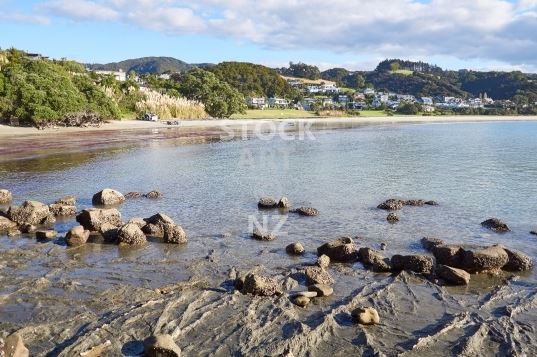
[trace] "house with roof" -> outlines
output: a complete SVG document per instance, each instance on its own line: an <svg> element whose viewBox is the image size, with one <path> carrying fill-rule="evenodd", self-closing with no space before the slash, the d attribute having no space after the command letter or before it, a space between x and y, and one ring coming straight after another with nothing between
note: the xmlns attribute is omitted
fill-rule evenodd
<svg viewBox="0 0 537 357"><path fill-rule="evenodd" d="M268 106L272 108L281 108L288 107L290 103L287 99L274 97L268 99Z"/></svg>
<svg viewBox="0 0 537 357"><path fill-rule="evenodd" d="M248 108L255 109L263 109L267 107L266 100L264 97L247 97L246 100L246 104Z"/></svg>

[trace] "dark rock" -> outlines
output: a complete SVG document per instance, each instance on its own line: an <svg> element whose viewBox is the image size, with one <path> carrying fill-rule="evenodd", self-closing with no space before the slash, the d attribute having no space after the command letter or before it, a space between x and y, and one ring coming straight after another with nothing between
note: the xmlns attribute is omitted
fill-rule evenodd
<svg viewBox="0 0 537 357"><path fill-rule="evenodd" d="M71 195L60 198L56 202L55 200L55 204L66 206L76 206L76 197L72 195Z"/></svg>
<svg viewBox="0 0 537 357"><path fill-rule="evenodd" d="M462 268L463 266L462 262L464 250L460 245L435 245L431 250L436 260L437 264L440 264L458 268Z"/></svg>
<svg viewBox="0 0 537 357"><path fill-rule="evenodd" d="M79 246L84 245L87 241L90 235L90 231L89 230L85 230L83 226L75 226L68 231L66 235L65 240L68 246Z"/></svg>
<svg viewBox="0 0 537 357"><path fill-rule="evenodd" d="M161 192L154 190L150 192L149 192L143 196L147 197L145 198L153 199L157 199L162 197L162 196Z"/></svg>
<svg viewBox="0 0 537 357"><path fill-rule="evenodd" d="M100 231L101 224L108 223L117 227L123 225L120 212L114 208L104 209L92 208L83 210L79 215L76 216L76 221L82 225L86 229L92 231Z"/></svg>
<svg viewBox="0 0 537 357"><path fill-rule="evenodd" d="M318 297L324 297L331 296L333 293L333 289L330 285L322 284L315 284L309 286L308 289L310 291L316 292Z"/></svg>
<svg viewBox="0 0 537 357"><path fill-rule="evenodd" d="M172 218L162 213L158 213L144 220L148 223L142 228L144 233L151 236L160 237L164 236L165 227L169 225L174 225L175 223Z"/></svg>
<svg viewBox="0 0 537 357"><path fill-rule="evenodd" d="M504 249L508 256L508 260L507 264L503 266L502 270L512 271L516 272L517 271L527 271L533 269L533 262L531 258L527 255L523 253L506 249Z"/></svg>
<svg viewBox="0 0 537 357"><path fill-rule="evenodd" d="M472 250L464 250L462 256L462 264L461 268L472 273L478 272L499 270L508 263L509 259L507 252L500 245L495 245L487 248Z"/></svg>
<svg viewBox="0 0 537 357"><path fill-rule="evenodd" d="M109 206L110 205L117 205L121 204L125 201L125 197L118 191L111 189L107 188L95 194L92 199L92 203L95 205Z"/></svg>
<svg viewBox="0 0 537 357"><path fill-rule="evenodd" d="M387 217L387 221L390 223L395 223L399 221L399 217L394 213L389 213Z"/></svg>
<svg viewBox="0 0 537 357"><path fill-rule="evenodd" d="M432 252L436 247L446 244L445 243L443 240L435 238L427 237L425 237L421 239L421 243L424 249L425 249Z"/></svg>
<svg viewBox="0 0 537 357"><path fill-rule="evenodd" d="M35 233L38 229L37 226L29 224L22 224L19 226L19 230L23 233L27 234L31 233Z"/></svg>
<svg viewBox="0 0 537 357"><path fill-rule="evenodd" d="M408 270L416 273L420 273L427 274L431 273L433 266L433 261L432 257L424 255L405 255L407 256L399 255L394 255L391 260L391 264L394 271Z"/></svg>
<svg viewBox="0 0 537 357"><path fill-rule="evenodd" d="M294 210L292 211L302 216L316 216L320 213L319 212L317 209L310 207L301 207Z"/></svg>
<svg viewBox="0 0 537 357"><path fill-rule="evenodd" d="M34 201L26 201L20 206L11 206L7 212L7 216L10 220L15 222L20 225L25 224L37 225L50 223L50 216L51 214L48 206L40 202Z"/></svg>
<svg viewBox="0 0 537 357"><path fill-rule="evenodd" d="M378 209L388 210L393 211L401 209L404 205L404 201L397 199L389 199L377 206Z"/></svg>
<svg viewBox="0 0 537 357"><path fill-rule="evenodd" d="M354 309L351 313L352 318L357 322L364 325L372 325L380 323L380 318L377 310L371 307L361 307Z"/></svg>
<svg viewBox="0 0 537 357"><path fill-rule="evenodd" d="M345 262L353 262L357 260L358 254L358 248L353 242L352 238L348 237L344 237L328 242L317 248L318 256L327 255L332 261Z"/></svg>
<svg viewBox="0 0 537 357"><path fill-rule="evenodd" d="M389 259L384 257L378 252L370 248L359 248L359 259L366 267L370 267L373 271L378 272L390 272L392 269L391 264Z"/></svg>
<svg viewBox="0 0 537 357"><path fill-rule="evenodd" d="M283 196L278 203L278 207L280 208L287 209L290 207L290 203L287 197Z"/></svg>
<svg viewBox="0 0 537 357"><path fill-rule="evenodd" d="M302 255L305 251L305 250L301 243L297 242L290 244L286 247L286 251L288 254L297 255Z"/></svg>
<svg viewBox="0 0 537 357"><path fill-rule="evenodd" d="M423 206L425 203L425 201L420 199L414 199L412 200L408 200L404 201L404 205L409 206Z"/></svg>
<svg viewBox="0 0 537 357"><path fill-rule="evenodd" d="M440 204L433 200L429 200L431 201L427 201L423 204L431 206L437 206Z"/></svg>
<svg viewBox="0 0 537 357"><path fill-rule="evenodd" d="M144 196L144 193L140 192L129 192L123 196L127 199L132 199L139 198Z"/></svg>
<svg viewBox="0 0 537 357"><path fill-rule="evenodd" d="M381 243L380 248L380 249L384 251L385 250L387 249L387 244L385 243Z"/></svg>
<svg viewBox="0 0 537 357"><path fill-rule="evenodd" d="M117 243L118 236L119 232L119 228L116 226L109 223L103 223L100 227L99 232L107 243Z"/></svg>
<svg viewBox="0 0 537 357"><path fill-rule="evenodd" d="M12 200L13 198L12 193L8 190L4 189L0 189L0 204L9 204Z"/></svg>
<svg viewBox="0 0 537 357"><path fill-rule="evenodd" d="M119 245L127 245L131 246L138 245L143 245L147 243L146 236L139 227L135 224L127 224L119 229L118 234L118 241L117 239Z"/></svg>
<svg viewBox="0 0 537 357"><path fill-rule="evenodd" d="M435 272L437 276L445 281L446 283L454 285L467 285L470 280L470 274L462 269L455 268L439 264L441 265L437 265Z"/></svg>
<svg viewBox="0 0 537 357"><path fill-rule="evenodd" d="M77 211L77 210L76 206L66 205L56 203L54 204L49 205L49 209L51 213L55 216L64 216L62 217L75 216Z"/></svg>
<svg viewBox="0 0 537 357"><path fill-rule="evenodd" d="M259 199L258 204L258 208L263 209L269 209L276 208L278 205L278 203L273 199L269 197L263 197Z"/></svg>
<svg viewBox="0 0 537 357"><path fill-rule="evenodd" d="M0 233L9 231L17 228L17 223L16 223L5 217L1 216L0 217Z"/></svg>
<svg viewBox="0 0 537 357"><path fill-rule="evenodd" d="M159 335L153 335L148 338L144 342L144 356L151 357L181 357L181 350L173 340L172 336L165 334L161 334Z"/></svg>
<svg viewBox="0 0 537 357"><path fill-rule="evenodd" d="M164 227L164 242L170 244L182 244L187 243L187 236L185 232L182 227L176 224L169 224Z"/></svg>
<svg viewBox="0 0 537 357"><path fill-rule="evenodd" d="M252 238L263 241L271 241L275 239L276 237L272 234L262 229L257 229L256 227L252 233Z"/></svg>
<svg viewBox="0 0 537 357"><path fill-rule="evenodd" d="M316 265L322 268L328 268L328 267L330 264L330 258L326 255L322 254L317 258Z"/></svg>
<svg viewBox="0 0 537 357"><path fill-rule="evenodd" d="M39 230L35 232L36 239L41 240L48 240L56 238L57 234L58 234L56 231L52 230Z"/></svg>
<svg viewBox="0 0 537 357"><path fill-rule="evenodd" d="M530 231L530 234L535 235L537 235L537 231Z"/></svg>
<svg viewBox="0 0 537 357"><path fill-rule="evenodd" d="M318 284L333 285L334 281L328 272L324 269L320 267L316 266L310 266L303 269L306 276L306 282L308 286Z"/></svg>
<svg viewBox="0 0 537 357"><path fill-rule="evenodd" d="M481 223L482 226L495 232L500 232L498 233L506 232L510 231L510 230L506 223L505 223L499 219L495 218L491 218Z"/></svg>
<svg viewBox="0 0 537 357"><path fill-rule="evenodd" d="M241 291L244 294L250 294L262 296L266 296L281 295L282 291L280 284L273 278L262 276L254 273L250 273L245 276L243 284Z"/></svg>

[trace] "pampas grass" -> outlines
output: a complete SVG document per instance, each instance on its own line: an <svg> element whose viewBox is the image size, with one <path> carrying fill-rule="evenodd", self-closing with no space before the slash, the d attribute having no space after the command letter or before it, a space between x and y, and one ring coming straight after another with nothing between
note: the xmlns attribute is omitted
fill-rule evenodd
<svg viewBox="0 0 537 357"><path fill-rule="evenodd" d="M155 113L161 119L205 119L209 117L202 103L178 97L174 97L145 88L140 88L145 98L136 103L136 111L140 114L148 112Z"/></svg>

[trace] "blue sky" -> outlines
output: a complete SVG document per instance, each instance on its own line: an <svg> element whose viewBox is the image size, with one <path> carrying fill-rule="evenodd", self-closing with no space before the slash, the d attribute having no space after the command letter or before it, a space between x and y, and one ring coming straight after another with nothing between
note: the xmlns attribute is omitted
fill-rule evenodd
<svg viewBox="0 0 537 357"><path fill-rule="evenodd" d="M199 0L195 2L180 0L36 0L28 1L0 0L0 46L6 48L11 46L60 58L65 57L86 62L108 62L143 56L171 56L192 63L232 60L246 61L281 67L290 61L316 64L323 69L338 66L354 69L372 69L381 59L394 57L426 61L451 69L465 68L537 71L537 0L500 1L496 0L435 0L427 1L405 0L331 0L266 0L262 1L240 0Z"/></svg>

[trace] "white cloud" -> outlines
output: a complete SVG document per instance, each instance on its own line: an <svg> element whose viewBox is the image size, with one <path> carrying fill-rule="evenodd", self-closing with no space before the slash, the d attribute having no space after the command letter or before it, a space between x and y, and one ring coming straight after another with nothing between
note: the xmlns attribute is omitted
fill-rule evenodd
<svg viewBox="0 0 537 357"><path fill-rule="evenodd" d="M50 19L48 17L39 15L30 15L17 12L5 12L0 14L0 21L12 21L24 23L28 23L43 24L45 25L50 23Z"/></svg>
<svg viewBox="0 0 537 357"><path fill-rule="evenodd" d="M537 66L537 0L521 0L513 2L502 0L432 0L428 2L420 2L416 0L331 0L199 0L195 1L176 0L55 0L44 2L43 7L51 14L76 20L117 21L171 34L199 33L251 42L272 49L312 49L351 54L368 55L372 57L408 57L451 56L462 60L483 59L505 63L514 66Z"/></svg>

